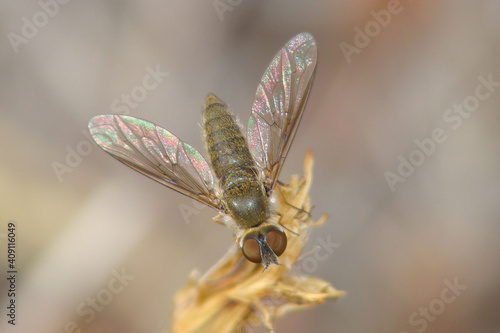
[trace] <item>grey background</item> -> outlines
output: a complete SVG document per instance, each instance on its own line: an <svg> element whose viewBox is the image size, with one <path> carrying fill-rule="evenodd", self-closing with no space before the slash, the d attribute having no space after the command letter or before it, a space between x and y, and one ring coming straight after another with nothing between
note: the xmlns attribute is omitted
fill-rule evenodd
<svg viewBox="0 0 500 333"><path fill-rule="evenodd" d="M1 332L63 332L66 324L74 320L82 332L162 332L170 327L173 296L194 268L205 271L233 244L230 232L210 220L216 213L208 208L199 210L186 221L179 207L193 206L192 201L122 166L94 145L59 179L53 169L54 162L66 164L67 149L90 148L85 132L88 120L96 114L112 113L112 102L141 84L149 66L170 74L129 113L162 125L204 153L198 122L205 95L211 91L227 102L245 125L258 81L273 55L289 39L303 30L314 34L319 47L319 65L307 108L280 179L286 182L292 173L301 173L306 148L314 151L316 160L312 195L315 219L325 212L331 214L327 224L313 231L309 249L326 236L340 246L311 272L347 292L346 298L278 319L276 332L500 332L499 198L499 121L500 91L496 91L455 129L442 118L449 108L474 94L480 76L499 82L500 1L400 1L400 12L348 61L340 48L342 42L354 45L356 30L375 20L370 11L378 12L392 6L384 1L233 1L229 11L218 14L212 1L73 1L61 5L44 24L39 2L8 1L0 3L0 215L1 267L6 263L5 235L8 221L16 222L18 235L18 325L14 328L6 324L7 282L0 279ZM397 171L400 156L407 158L418 149L414 141L430 138L435 127L443 130L447 138L392 192L383 173ZM113 277L113 269L135 277L91 320L75 311L88 298L101 294ZM35 15L41 15L38 31L16 48L9 40L13 33L21 36L25 17L32 23ZM450 281L467 287L448 304L440 300ZM411 322L412 316L430 305L438 314L427 321Z"/></svg>

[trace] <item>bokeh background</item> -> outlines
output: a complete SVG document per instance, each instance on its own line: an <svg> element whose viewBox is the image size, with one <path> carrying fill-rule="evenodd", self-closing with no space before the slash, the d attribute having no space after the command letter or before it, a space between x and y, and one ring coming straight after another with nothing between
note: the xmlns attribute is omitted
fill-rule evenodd
<svg viewBox="0 0 500 333"><path fill-rule="evenodd" d="M63 332L78 328L83 332L165 332L171 324L172 298L194 268L204 272L233 244L230 232L211 221L215 211L194 206L192 201L128 169L91 144L86 133L87 121L96 114L113 113L125 105L121 97L140 88L149 68L165 72L157 87L126 111L130 114L160 124L204 152L199 125L204 98L209 91L218 94L246 124L258 81L272 57L285 42L302 30L314 34L319 48L319 64L307 108L280 179L286 182L293 173L301 173L305 150L313 149L316 160L312 195L315 219L325 212L331 214L328 223L312 232L309 250L322 238L336 243L334 251L309 272L346 291L346 298L278 319L275 332L500 332L500 186L499 129L500 87L492 85L490 95L461 115L449 109L474 100L480 77L500 83L500 0L392 1L73 1L55 6L53 0L0 2L0 213L1 275L5 275L7 222L14 221L17 226L18 271L17 326L7 325L7 279L0 279L0 332ZM119 271L133 278L103 306L82 316L77 310L90 310L83 303L101 294ZM397 176L401 160L413 157L419 165L391 187L386 178L388 171ZM437 127L447 136L427 155L419 154L415 140L427 142ZM381 27L371 10L387 20ZM356 35L371 28L368 40ZM390 9L398 12L389 17L382 15Z"/></svg>

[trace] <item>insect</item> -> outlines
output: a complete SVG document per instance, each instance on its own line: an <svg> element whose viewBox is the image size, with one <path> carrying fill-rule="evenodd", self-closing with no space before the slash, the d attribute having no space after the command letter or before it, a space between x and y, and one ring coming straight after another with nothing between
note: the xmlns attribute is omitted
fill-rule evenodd
<svg viewBox="0 0 500 333"><path fill-rule="evenodd" d="M279 265L278 257L286 250L287 239L276 210L277 199L274 190L281 169L300 121L311 88L317 61L317 49L315 39L308 33L301 33L291 39L274 57L259 83L248 124L246 138L226 104L213 94L207 96L204 107L202 126L210 163L195 149L165 129L148 121L124 115L99 115L92 118L88 126L93 139L101 148L126 165L164 185L216 209L220 213L213 220L229 227L233 232L244 256L251 262L262 263L266 270L270 264Z"/></svg>

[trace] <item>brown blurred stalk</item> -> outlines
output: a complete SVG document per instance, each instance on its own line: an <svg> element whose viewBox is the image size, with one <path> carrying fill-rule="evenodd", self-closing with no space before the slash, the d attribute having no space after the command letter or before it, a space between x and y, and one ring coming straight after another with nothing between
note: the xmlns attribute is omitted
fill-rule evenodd
<svg viewBox="0 0 500 333"><path fill-rule="evenodd" d="M287 249L280 258L280 266L273 265L263 272L262 265L255 264L246 260L237 246L233 246L223 258L201 277L196 271L192 273L185 287L177 292L174 298L173 324L170 333L227 333L251 331L253 327L265 327L271 331L274 319L289 312L313 306L325 302L328 298L335 299L343 296L344 292L337 290L324 280L295 272L293 268L308 239L311 227L322 225L327 219L326 213L315 223L310 216L311 206L308 194L312 179L313 153L307 152L304 163L304 178L300 178L296 175L292 176L290 184L278 186L280 205L279 211L282 215L280 222L283 227L287 229L288 244Z"/></svg>

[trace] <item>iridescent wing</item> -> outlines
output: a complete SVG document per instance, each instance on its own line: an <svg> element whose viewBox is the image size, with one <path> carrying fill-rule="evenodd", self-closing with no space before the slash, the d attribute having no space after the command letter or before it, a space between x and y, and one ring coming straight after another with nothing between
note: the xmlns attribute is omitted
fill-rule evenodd
<svg viewBox="0 0 500 333"><path fill-rule="evenodd" d="M262 168L266 174L265 184L269 189L273 189L284 161L286 157L301 118L313 80L317 61L317 49L315 39L309 33L301 33L290 40L276 55L265 72L258 86L247 129L247 138L250 150L258 166Z"/></svg>
<svg viewBox="0 0 500 333"><path fill-rule="evenodd" d="M123 163L156 181L179 192L217 209L222 209L215 192L213 172L204 158L197 150L180 140L170 132L152 123L132 117L120 115L99 115L91 119L88 126L91 134L97 144L108 153Z"/></svg>

